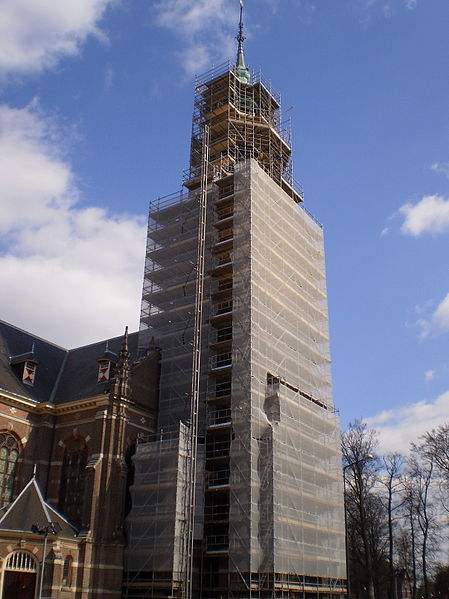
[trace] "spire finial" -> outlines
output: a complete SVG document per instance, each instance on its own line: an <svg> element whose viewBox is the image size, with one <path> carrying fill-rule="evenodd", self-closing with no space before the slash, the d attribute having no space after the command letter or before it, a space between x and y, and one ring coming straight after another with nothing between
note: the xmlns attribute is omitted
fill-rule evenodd
<svg viewBox="0 0 449 599"><path fill-rule="evenodd" d="M237 66L245 66L244 61L244 43L245 37L243 31L243 0L240 0L240 13L239 30L238 34L236 38L238 42L237 59L237 63L236 61Z"/></svg>
<svg viewBox="0 0 449 599"><path fill-rule="evenodd" d="M245 66L244 47L244 39L245 41L243 18L243 7L244 5L243 0L240 0L240 12L239 29L238 34L236 38L238 42L237 56L235 69L235 73L240 80L245 83L249 83L250 79L250 74L249 69Z"/></svg>
<svg viewBox="0 0 449 599"><path fill-rule="evenodd" d="M129 339L128 330L128 326L126 326L125 329L123 340L122 354L128 353L128 358L129 358L128 339Z"/></svg>
<svg viewBox="0 0 449 599"><path fill-rule="evenodd" d="M119 398L128 399L130 395L130 368L129 364L130 356L128 344L128 326L126 326L121 349L119 353L119 361L110 396L114 398Z"/></svg>

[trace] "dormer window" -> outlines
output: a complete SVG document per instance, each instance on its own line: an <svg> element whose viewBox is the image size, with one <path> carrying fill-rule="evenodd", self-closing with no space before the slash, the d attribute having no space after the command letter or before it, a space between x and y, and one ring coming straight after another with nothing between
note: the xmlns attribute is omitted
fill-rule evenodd
<svg viewBox="0 0 449 599"><path fill-rule="evenodd" d="M18 379L28 386L34 386L37 368L39 362L36 358L36 355L34 351L34 343L31 350L31 351L21 354L10 356L10 361L11 367Z"/></svg>
<svg viewBox="0 0 449 599"><path fill-rule="evenodd" d="M99 364L98 377L97 382L106 382L110 380L111 376L111 361L109 360L103 360L98 360Z"/></svg>
<svg viewBox="0 0 449 599"><path fill-rule="evenodd" d="M118 357L116 353L110 350L108 346L109 342L107 340L105 350L101 356L97 361L99 366L98 369L97 383L104 383L112 380L114 376L115 372L115 367L118 362Z"/></svg>
<svg viewBox="0 0 449 599"><path fill-rule="evenodd" d="M24 364L22 378L23 383L32 386L34 385L37 366L37 362L32 360L26 360Z"/></svg>

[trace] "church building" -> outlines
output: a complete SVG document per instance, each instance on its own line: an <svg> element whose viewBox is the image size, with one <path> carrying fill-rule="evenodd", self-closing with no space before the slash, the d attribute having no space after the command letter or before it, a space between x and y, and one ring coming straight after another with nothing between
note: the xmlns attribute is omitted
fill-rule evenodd
<svg viewBox="0 0 449 599"><path fill-rule="evenodd" d="M159 351L152 343L137 360L137 332L69 351L0 320L0 551L2 599L34 599L38 597L77 599L121 597L124 541L123 520L130 506L129 488L132 483L132 458L139 435L147 436L154 430L157 407L157 385L159 365Z"/></svg>

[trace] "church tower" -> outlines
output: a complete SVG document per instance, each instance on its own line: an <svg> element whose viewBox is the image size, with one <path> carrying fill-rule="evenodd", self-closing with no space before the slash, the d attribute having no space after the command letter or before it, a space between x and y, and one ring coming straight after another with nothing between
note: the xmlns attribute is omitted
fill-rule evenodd
<svg viewBox="0 0 449 599"><path fill-rule="evenodd" d="M190 165L184 176L185 191L151 202L141 318L142 347L151 336L162 352L157 435L141 440L136 450L132 509L127 521L129 545L126 563L125 597L250 598L341 596L346 590L343 493L339 422L332 402L323 228L304 208L302 187L293 178L289 127L283 122L280 98L261 74L251 74L245 62L242 6L241 2L236 64L224 64L196 79Z"/></svg>

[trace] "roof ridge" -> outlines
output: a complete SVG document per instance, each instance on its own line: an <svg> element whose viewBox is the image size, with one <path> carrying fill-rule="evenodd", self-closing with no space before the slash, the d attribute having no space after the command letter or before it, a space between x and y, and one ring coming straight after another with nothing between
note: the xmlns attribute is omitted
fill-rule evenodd
<svg viewBox="0 0 449 599"><path fill-rule="evenodd" d="M34 484L42 507L45 514L47 518L47 522L49 523L51 522L50 515L47 508L47 505L43 497L42 493L38 484L37 483L35 475L34 474L30 482Z"/></svg>
<svg viewBox="0 0 449 599"><path fill-rule="evenodd" d="M61 350L67 351L67 348L64 347L51 341L22 328L1 319L0 320L0 324L3 324L32 337L37 340L41 341L59 349L63 349Z"/></svg>
<svg viewBox="0 0 449 599"><path fill-rule="evenodd" d="M49 504L46 503L47 507L51 513L55 514L55 515L66 523L71 528L75 530L77 530L76 529L73 524L64 517L59 511L54 508Z"/></svg>
<svg viewBox="0 0 449 599"><path fill-rule="evenodd" d="M34 473L32 477L25 486L14 501L8 506L0 519L0 529L4 527L8 530L21 530L33 532L33 527L39 526L42 531L45 528L51 529L55 535L64 530L65 526L72 534L77 535L77 529L61 514L49 504L45 500L35 475ZM27 501L29 506L30 500L34 501L39 511L34 513L34 517L30 518L30 513L26 511L15 513L22 508L19 502ZM28 517L28 522L25 529L19 527L24 525L23 517L25 514L25 523ZM59 528L55 528L54 524L58 524ZM15 523L11 529L11 523ZM44 517L44 522L41 521Z"/></svg>
<svg viewBox="0 0 449 599"><path fill-rule="evenodd" d="M106 343L108 341L123 340L123 334L117 336L105 338L98 341L75 347L69 349L68 352L72 352L86 348ZM129 333L128 337L134 336L139 334L139 330Z"/></svg>
<svg viewBox="0 0 449 599"><path fill-rule="evenodd" d="M0 521L0 529L2 524L2 523L5 518L8 514L13 508L28 488L32 483L35 477L34 478L34 474L31 480L28 482L13 502L8 507L4 514L1 516Z"/></svg>
<svg viewBox="0 0 449 599"><path fill-rule="evenodd" d="M69 355L69 350L66 350L63 361L62 362L52 390L48 402L52 404L56 396L61 379L64 372L65 368Z"/></svg>

